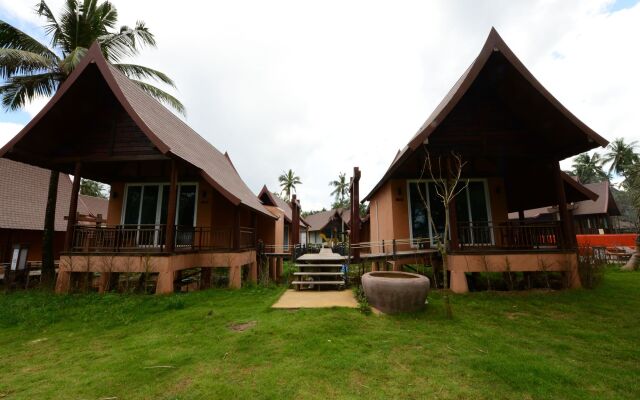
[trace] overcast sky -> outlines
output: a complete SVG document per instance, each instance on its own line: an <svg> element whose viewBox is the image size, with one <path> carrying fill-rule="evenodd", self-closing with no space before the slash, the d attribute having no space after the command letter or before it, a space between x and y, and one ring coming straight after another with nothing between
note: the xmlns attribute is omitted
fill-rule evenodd
<svg viewBox="0 0 640 400"><path fill-rule="evenodd" d="M384 1L214 1L114 0L122 24L133 25L137 19L145 21L158 40L158 48L146 50L135 61L171 75L178 87L176 94L187 108L186 122L221 151L228 151L243 180L257 193L264 183L272 190L278 189L278 175L291 167L303 180L297 192L306 210L331 206L329 183L342 171L350 176L354 165L362 169L361 196L365 195L381 177L398 149L405 145L480 50L493 25L514 52L550 92L583 121L607 139L640 140L640 7L637 0L482 1ZM40 21L32 12L35 0L0 0L0 17L41 39ZM10 140L44 105L46 99L30 105L24 112L0 113L0 143ZM48 1L53 11L60 9L61 0Z"/></svg>

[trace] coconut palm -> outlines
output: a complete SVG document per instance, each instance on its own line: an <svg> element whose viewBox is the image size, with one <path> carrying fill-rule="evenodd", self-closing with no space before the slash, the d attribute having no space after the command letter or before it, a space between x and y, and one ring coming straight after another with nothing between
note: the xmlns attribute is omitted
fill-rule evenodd
<svg viewBox="0 0 640 400"><path fill-rule="evenodd" d="M638 142L634 141L626 144L623 138L617 138L608 145L608 152L604 154L603 161L604 164L609 164L609 175L613 173L620 175L624 175L626 169L633 164L640 161L640 156L635 151Z"/></svg>
<svg viewBox="0 0 640 400"><path fill-rule="evenodd" d="M14 110L21 108L34 98L53 95L61 84L81 61L93 43L98 41L105 59L140 86L140 88L161 102L172 107L180 113L184 113L184 107L175 97L142 80L151 79L172 86L174 82L163 73L147 67L120 62L125 58L137 55L140 49L145 46L155 47L156 43L153 35L142 20L137 22L134 27L122 26L116 29L118 14L116 9L108 0L100 3L96 0L66 0L60 14L56 17L46 2L42 0L36 7L35 13L45 19L44 32L50 39L50 46L45 45L7 22L0 20L0 81L4 81L0 88L0 100L5 109ZM59 173L52 170L50 179L44 229L42 281L46 285L52 283L54 275L53 254L53 233Z"/></svg>
<svg viewBox="0 0 640 400"><path fill-rule="evenodd" d="M296 185L302 184L300 179L290 168L287 172L283 171L283 174L280 175L278 179L283 192L280 193L284 193L287 201L291 201L291 192L296 190Z"/></svg>
<svg viewBox="0 0 640 400"><path fill-rule="evenodd" d="M594 153L591 155L587 153L582 153L573 159L572 174L577 177L581 183L589 183L600 182L608 179L608 175L604 171L602 167L603 162L600 154Z"/></svg>
<svg viewBox="0 0 640 400"><path fill-rule="evenodd" d="M331 193L332 196L335 196L336 202L335 204L339 207L343 207L346 205L345 198L348 192L349 188L349 184L346 180L346 173L339 173L339 177L338 180L334 180L329 182L329 186L333 187L335 189Z"/></svg>

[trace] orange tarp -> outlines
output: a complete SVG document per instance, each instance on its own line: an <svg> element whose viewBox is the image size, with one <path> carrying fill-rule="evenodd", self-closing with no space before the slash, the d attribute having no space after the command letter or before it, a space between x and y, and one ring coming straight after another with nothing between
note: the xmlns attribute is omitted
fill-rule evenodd
<svg viewBox="0 0 640 400"><path fill-rule="evenodd" d="M635 243L637 234L606 234L602 235L596 234L587 234L585 235L576 235L579 248L580 247L590 247L594 246L615 247L619 246L630 247L635 247Z"/></svg>

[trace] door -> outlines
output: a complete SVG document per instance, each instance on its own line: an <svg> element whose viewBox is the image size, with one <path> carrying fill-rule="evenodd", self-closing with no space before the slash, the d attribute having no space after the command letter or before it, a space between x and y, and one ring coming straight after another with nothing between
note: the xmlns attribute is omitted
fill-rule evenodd
<svg viewBox="0 0 640 400"><path fill-rule="evenodd" d="M123 225L123 234L129 244L134 243L140 246L157 246L164 242L164 227L167 223L169 184L133 184L127 186L126 196L122 221ZM174 223L177 227L176 240L176 245L180 246L191 245L194 237L196 212L197 184L185 184L178 184L178 201L176 213L176 218Z"/></svg>

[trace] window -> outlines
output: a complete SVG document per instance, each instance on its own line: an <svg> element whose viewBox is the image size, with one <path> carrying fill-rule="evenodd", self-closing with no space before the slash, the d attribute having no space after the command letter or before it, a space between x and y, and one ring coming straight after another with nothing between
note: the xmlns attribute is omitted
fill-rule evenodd
<svg viewBox="0 0 640 400"><path fill-rule="evenodd" d="M432 247L436 245L436 233L442 235L444 231L445 219L445 211L441 201L437 194L435 182L426 181L410 181L408 185L409 190L409 221L412 243L416 243L421 239L428 239ZM456 211L457 223L460 228L458 232L460 241L464 243L493 243L493 237L489 224L490 214L485 180L471 180L469 184L456 198ZM427 206L430 207L431 215L430 221Z"/></svg>
<svg viewBox="0 0 640 400"><path fill-rule="evenodd" d="M159 225L165 225L167 221L169 190L169 184L129 184L126 189L126 193L121 221L125 225L138 225L140 229L157 230L154 235L145 235L144 245L158 244L162 239L162 232L158 231ZM175 224L180 227L176 240L176 245L189 244L194 235L191 228L195 226L197 189L197 184L191 183L178 184L178 200ZM139 242L143 239L138 238Z"/></svg>

